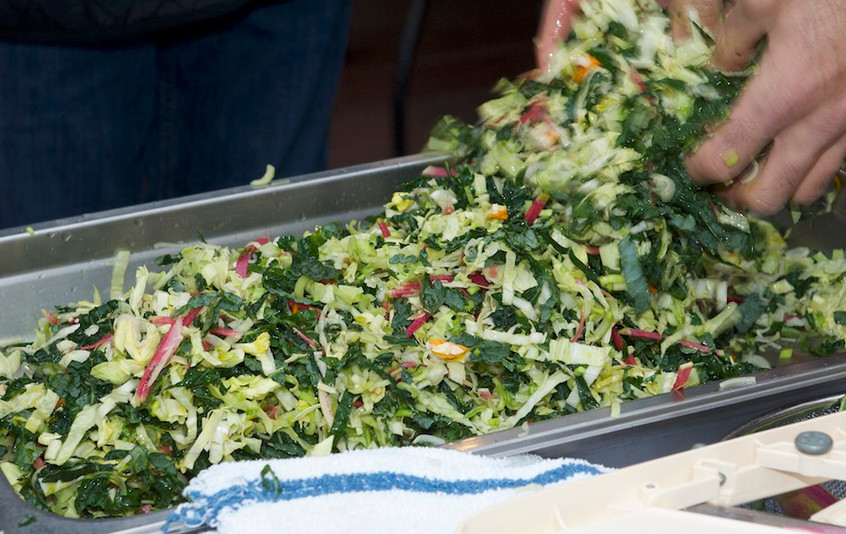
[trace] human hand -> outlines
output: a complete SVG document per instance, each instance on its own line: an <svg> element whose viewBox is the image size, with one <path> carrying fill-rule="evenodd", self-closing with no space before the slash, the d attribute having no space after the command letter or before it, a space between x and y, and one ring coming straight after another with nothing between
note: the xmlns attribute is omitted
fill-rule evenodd
<svg viewBox="0 0 846 534"><path fill-rule="evenodd" d="M711 31L716 29L723 15L724 7L731 0L658 0L659 4L666 10L671 22L671 30L673 38L678 41L689 37L689 15L692 9L698 13L698 22Z"/></svg>
<svg viewBox="0 0 846 534"><path fill-rule="evenodd" d="M566 39L572 27L572 19L579 10L580 0L545 0L541 15L540 25L535 40L535 47L537 65L544 72L548 67L549 59L555 50L559 42Z"/></svg>
<svg viewBox="0 0 846 534"><path fill-rule="evenodd" d="M767 38L767 48L761 59L759 73L751 79L732 110L730 118L693 154L687 158L686 165L693 180L700 185L732 183L721 188L720 195L730 204L761 214L777 212L788 201L806 205L822 195L843 163L846 152L846 43L842 38L846 15L840 0L817 0L813 2L794 0L736 0L716 27L716 47L712 63L724 71L739 71L747 66L762 39ZM669 10L680 9L681 0L673 0ZM768 147L768 154L756 163L756 157Z"/></svg>
<svg viewBox="0 0 846 534"><path fill-rule="evenodd" d="M813 202L823 194L846 157L846 89L846 43L840 36L846 20L846 10L839 9L839 0L820 0L810 3L791 0L658 0L671 17L674 38L684 38L688 32L687 15L691 8L698 11L700 22L715 33L717 43L713 58L714 66L726 71L743 70L753 58L762 39L767 38L768 47L761 60L759 74L752 79L734 106L729 120L685 162L693 181L701 185L720 184L720 194L728 203L762 214L772 214L789 201L805 204ZM572 27L572 19L579 9L579 0L547 0L536 41L538 66L544 70L557 41L566 37ZM769 146L768 155L756 163L756 157Z"/></svg>
<svg viewBox="0 0 846 534"><path fill-rule="evenodd" d="M541 15L539 27L535 41L537 66L542 70L547 70L549 59L555 50L559 42L567 38L572 28L572 21L574 17L580 10L580 2L590 0L545 0ZM680 1L666 0L658 0L659 5L667 9L669 4L675 4L675 20L686 21L687 6L691 6L707 13L712 13L712 17L715 21L719 11L717 4L722 4L722 0L684 0ZM681 37L685 35L686 24L674 24L674 35Z"/></svg>

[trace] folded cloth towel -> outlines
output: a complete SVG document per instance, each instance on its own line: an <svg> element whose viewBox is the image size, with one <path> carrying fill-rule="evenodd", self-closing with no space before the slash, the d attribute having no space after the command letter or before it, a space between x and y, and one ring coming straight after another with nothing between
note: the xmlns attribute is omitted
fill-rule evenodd
<svg viewBox="0 0 846 534"><path fill-rule="evenodd" d="M189 527L204 525L216 528L220 534L343 533L348 534L453 533L464 519L488 506L514 497L525 491L605 472L604 467L573 459L546 459L530 455L494 458L450 450L416 447L349 451L327 456L264 461L235 462L217 465L202 472L190 482L185 494L191 501L180 505L167 521L165 532L179 524Z"/></svg>

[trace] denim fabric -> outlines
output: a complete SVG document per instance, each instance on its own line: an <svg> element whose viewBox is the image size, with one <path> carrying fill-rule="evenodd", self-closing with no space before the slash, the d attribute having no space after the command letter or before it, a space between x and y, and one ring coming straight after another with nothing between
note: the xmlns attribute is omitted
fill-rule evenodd
<svg viewBox="0 0 846 534"><path fill-rule="evenodd" d="M325 165L329 118L346 46L350 0L293 0L260 7L239 18L154 35L128 43L97 47L77 47L0 42L0 229L137 203L242 185L263 174L267 163L274 164L280 177L321 170Z"/></svg>

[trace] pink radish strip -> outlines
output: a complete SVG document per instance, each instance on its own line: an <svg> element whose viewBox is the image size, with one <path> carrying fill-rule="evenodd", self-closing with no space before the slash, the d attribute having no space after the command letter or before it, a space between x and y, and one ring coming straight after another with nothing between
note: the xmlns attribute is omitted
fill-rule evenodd
<svg viewBox="0 0 846 534"><path fill-rule="evenodd" d="M676 379L670 391L677 391L683 389L685 385L689 378L691 371L693 367L692 364L683 364L679 369Z"/></svg>
<svg viewBox="0 0 846 534"><path fill-rule="evenodd" d="M585 322L585 315L583 310L580 314L580 318L578 328L574 336L570 341L574 343L578 341L581 337L584 330Z"/></svg>
<svg viewBox="0 0 846 534"><path fill-rule="evenodd" d="M711 348L703 344L698 343L686 340L682 340L678 343L683 346L689 348L697 350L703 353L709 353L711 350Z"/></svg>
<svg viewBox="0 0 846 534"><path fill-rule="evenodd" d="M167 365L178 348L182 341L182 332L183 326L182 321L176 320L160 342L152 358L148 364L136 390L136 398L139 403L144 401L149 394L155 381L161 372Z"/></svg>
<svg viewBox="0 0 846 534"><path fill-rule="evenodd" d="M398 288L389 291L389 296L393 298L398 298L410 296L414 295L419 294L422 288L422 283L419 281L411 281Z"/></svg>
<svg viewBox="0 0 846 534"><path fill-rule="evenodd" d="M645 339L655 340L657 341L663 339L663 335L659 333L655 332L651 332L642 330L629 328L624 328L619 331L620 335L630 337Z"/></svg>
<svg viewBox="0 0 846 534"><path fill-rule="evenodd" d="M196 308L195 308L190 311L182 318L182 322L183 326L191 326L193 322L202 310L204 308L201 306Z"/></svg>
<svg viewBox="0 0 846 534"><path fill-rule="evenodd" d="M482 274L489 280L497 278L501 266L498 264L493 264L483 269Z"/></svg>
<svg viewBox="0 0 846 534"><path fill-rule="evenodd" d="M257 250L256 246L251 243L245 247L243 252L236 262L235 272L242 278L246 278L248 271L248 267L252 254ZM254 243L258 243L259 245L263 245L269 242L269 238L265 236L254 239Z"/></svg>
<svg viewBox="0 0 846 534"><path fill-rule="evenodd" d="M486 288L490 286L489 280L480 272L476 272L468 275L468 279L473 283L481 287Z"/></svg>
<svg viewBox="0 0 846 534"><path fill-rule="evenodd" d="M190 326L199 313L201 312L203 307L202 306L193 309L181 318L181 322L183 326ZM152 324L161 325L168 324L172 325L176 320L176 318L164 316L158 316L148 319Z"/></svg>
<svg viewBox="0 0 846 534"><path fill-rule="evenodd" d="M235 271L241 278L246 278L248 274L248 270L249 262L251 258L252 254L256 249L253 245L248 245L243 252L239 257L236 262Z"/></svg>
<svg viewBox="0 0 846 534"><path fill-rule="evenodd" d="M106 335L95 343L81 347L79 348L82 350L91 350L96 348L106 343L112 339L113 335L111 333Z"/></svg>
<svg viewBox="0 0 846 534"><path fill-rule="evenodd" d="M307 336L297 328L292 328L295 334L299 337L311 347L316 350L319 346L316 342Z"/></svg>
<svg viewBox="0 0 846 534"><path fill-rule="evenodd" d="M635 70L630 71L630 78L638 87L642 92L647 92L648 89L643 79L640 74Z"/></svg>
<svg viewBox="0 0 846 534"><path fill-rule="evenodd" d="M421 173L422 176L432 177L445 178L449 176L457 176L458 172L454 169L450 168L448 171L445 167L435 166L426 166Z"/></svg>
<svg viewBox="0 0 846 534"><path fill-rule="evenodd" d="M221 327L216 327L211 330L210 333L220 336L225 337L241 337L241 333L232 329Z"/></svg>
<svg viewBox="0 0 846 534"><path fill-rule="evenodd" d="M319 403L327 423L331 426L334 421L334 414L332 409L331 400L328 392L318 389L318 395Z"/></svg>
<svg viewBox="0 0 846 534"><path fill-rule="evenodd" d="M278 405L276 404L269 404L269 403L262 406L262 410L267 414L269 418L275 420L277 415Z"/></svg>
<svg viewBox="0 0 846 534"><path fill-rule="evenodd" d="M483 400L488 401L494 400L494 396L490 391L488 388L480 388L478 391L479 395Z"/></svg>
<svg viewBox="0 0 846 534"><path fill-rule="evenodd" d="M391 235L390 231L388 227L384 221L378 221L378 226L383 237L386 238L390 237Z"/></svg>
<svg viewBox="0 0 846 534"><path fill-rule="evenodd" d="M624 346L624 342L621 336L616 327L612 328L611 337L613 343L615 347L618 351L622 351Z"/></svg>
<svg viewBox="0 0 846 534"><path fill-rule="evenodd" d="M52 312L48 310L42 310L42 314L44 318L48 321L49 324L54 325L58 325L59 321L58 317Z"/></svg>
<svg viewBox="0 0 846 534"><path fill-rule="evenodd" d="M293 300L289 300L288 303L289 310L293 313L299 313L300 309L307 310L317 310L317 317L320 318L321 314L320 308L316 306L300 303Z"/></svg>
<svg viewBox="0 0 846 534"><path fill-rule="evenodd" d="M423 314L414 319L411 323L406 329L407 337L412 337L415 332L430 318L431 318L431 314L427 313L423 313Z"/></svg>
<svg viewBox="0 0 846 534"><path fill-rule="evenodd" d="M536 122L545 120L548 117L544 107L541 103L536 102L529 105L525 112L520 116L519 121L520 125L527 122Z"/></svg>
<svg viewBox="0 0 846 534"><path fill-rule="evenodd" d="M548 201L548 199L544 194L535 199L527 211L524 217L524 220L528 226L531 226L535 221L545 206Z"/></svg>

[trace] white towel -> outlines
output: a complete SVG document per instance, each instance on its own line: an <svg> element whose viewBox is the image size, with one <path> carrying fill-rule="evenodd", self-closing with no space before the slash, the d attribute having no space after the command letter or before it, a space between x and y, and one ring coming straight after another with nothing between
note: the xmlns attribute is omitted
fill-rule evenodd
<svg viewBox="0 0 846 534"><path fill-rule="evenodd" d="M193 527L204 525L216 528L220 534L278 534L307 532L311 534L348 534L453 533L464 519L485 508L531 490L604 472L604 467L573 459L546 459L530 455L501 458L491 458L458 451L418 447L407 447L352 451L319 457L226 463L210 467L192 480L185 493L191 502L180 505L168 520L165 530L177 524Z"/></svg>

